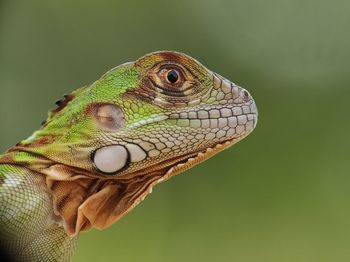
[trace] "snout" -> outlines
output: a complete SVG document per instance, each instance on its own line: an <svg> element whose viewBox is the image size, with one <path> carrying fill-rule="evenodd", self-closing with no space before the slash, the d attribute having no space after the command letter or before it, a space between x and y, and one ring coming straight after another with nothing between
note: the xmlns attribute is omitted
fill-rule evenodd
<svg viewBox="0 0 350 262"><path fill-rule="evenodd" d="M233 111L238 115L242 115L247 117L249 122L249 120L253 121L253 125L251 126L251 130L246 131L252 131L255 127L257 123L258 113L256 104L252 96L249 91L239 86L218 74L213 72L214 82L214 93L217 93L217 98L221 98L221 102L231 106Z"/></svg>

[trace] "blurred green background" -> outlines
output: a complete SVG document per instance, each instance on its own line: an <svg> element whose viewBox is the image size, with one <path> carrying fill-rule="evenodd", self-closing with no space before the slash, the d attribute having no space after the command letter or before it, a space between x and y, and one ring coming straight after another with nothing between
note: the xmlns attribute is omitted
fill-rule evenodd
<svg viewBox="0 0 350 262"><path fill-rule="evenodd" d="M301 262L350 261L349 155L350 141L349 105L350 59L350 1L293 0L183 1L46 1L42 0L22 1L0 1L0 150L4 150L38 129L48 110L58 98L78 87L92 82L110 68L153 51L165 49L182 51L198 59L205 65L249 90L256 100L259 110L259 122L256 130L245 140L201 165L157 187L147 200L121 221L105 231L96 230L81 234L77 251L73 261L212 261L267 262L296 261Z"/></svg>

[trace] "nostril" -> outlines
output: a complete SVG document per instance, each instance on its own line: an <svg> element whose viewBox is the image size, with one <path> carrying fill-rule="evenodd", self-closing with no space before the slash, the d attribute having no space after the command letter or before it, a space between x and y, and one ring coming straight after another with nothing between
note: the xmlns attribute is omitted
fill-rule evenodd
<svg viewBox="0 0 350 262"><path fill-rule="evenodd" d="M250 99L250 95L248 91L244 90L243 93L243 98L246 102L247 101Z"/></svg>

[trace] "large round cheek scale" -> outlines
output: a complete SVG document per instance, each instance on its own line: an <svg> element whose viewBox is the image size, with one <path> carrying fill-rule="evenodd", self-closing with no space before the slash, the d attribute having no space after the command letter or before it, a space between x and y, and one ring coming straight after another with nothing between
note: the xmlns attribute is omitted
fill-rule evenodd
<svg viewBox="0 0 350 262"><path fill-rule="evenodd" d="M124 168L127 163L128 157L128 153L126 149L122 146L118 145L113 145L109 146L106 146L99 149L95 152L93 160L96 167L101 171L105 173L114 173Z"/></svg>

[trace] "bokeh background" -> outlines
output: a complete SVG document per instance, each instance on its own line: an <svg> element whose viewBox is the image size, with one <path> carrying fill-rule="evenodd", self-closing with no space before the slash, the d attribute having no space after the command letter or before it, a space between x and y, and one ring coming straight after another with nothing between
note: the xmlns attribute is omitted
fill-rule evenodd
<svg viewBox="0 0 350 262"><path fill-rule="evenodd" d="M48 110L58 98L76 88L92 82L110 68L153 51L166 49L185 52L198 59L205 65L249 90L256 100L260 114L257 129L245 140L201 165L155 188L154 193L130 214L112 227L104 231L95 230L81 234L77 251L73 261L172 261L307 262L350 261L350 180L349 171L350 125L349 121L350 77L350 2L345 0L326 1L318 0L260 0L208 1L199 0L155 1L82 1L35 0L29 1L1 0L0 8L0 150L5 150L38 129Z"/></svg>

